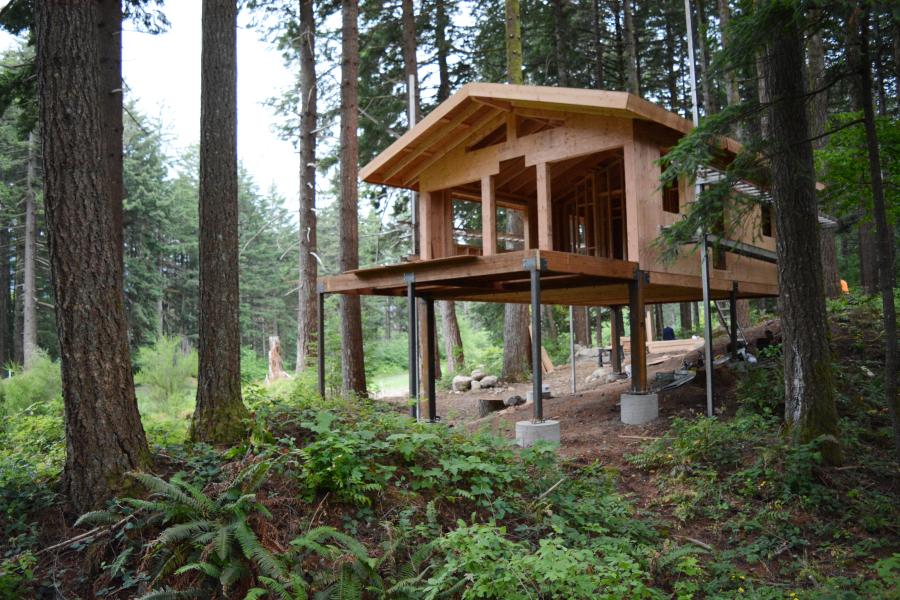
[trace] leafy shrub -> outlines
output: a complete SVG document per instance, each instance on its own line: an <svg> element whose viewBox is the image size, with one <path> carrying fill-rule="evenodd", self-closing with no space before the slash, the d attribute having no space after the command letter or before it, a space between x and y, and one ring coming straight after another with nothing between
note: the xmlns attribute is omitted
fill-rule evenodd
<svg viewBox="0 0 900 600"><path fill-rule="evenodd" d="M13 376L0 382L0 415L6 418L16 415L27 409L33 414L46 414L43 410L54 410L62 405L62 388L60 364L51 360L43 350L38 350L31 367L26 371L15 372Z"/></svg>
<svg viewBox="0 0 900 600"><path fill-rule="evenodd" d="M162 336L153 345L143 347L138 350L136 361L140 369L136 377L139 382L149 388L150 397L153 401L161 403L183 396L190 387L190 380L197 375L198 363L197 350L191 350L188 355L181 355L180 339Z"/></svg>
<svg viewBox="0 0 900 600"><path fill-rule="evenodd" d="M425 587L429 598L448 591L456 592L463 600L478 598L503 598L507 600L533 600L537 598L600 598L609 600L623 598L649 598L657 596L643 584L647 574L641 564L626 553L613 549L607 554L568 545L559 536L539 539L536 547L524 542L515 542L506 538L506 529L495 524L466 526L461 520L457 529L436 540L435 547L444 553L444 563L428 581Z"/></svg>
<svg viewBox="0 0 900 600"><path fill-rule="evenodd" d="M785 400L784 396L783 369L779 367L771 369L751 366L745 376L739 380L737 388L737 398L741 406L742 412L748 412L763 415L781 417L784 413Z"/></svg>
<svg viewBox="0 0 900 600"><path fill-rule="evenodd" d="M249 346L246 346L241 348L241 379L243 384L260 383L264 381L268 373L268 359L265 357L259 357L253 348Z"/></svg>

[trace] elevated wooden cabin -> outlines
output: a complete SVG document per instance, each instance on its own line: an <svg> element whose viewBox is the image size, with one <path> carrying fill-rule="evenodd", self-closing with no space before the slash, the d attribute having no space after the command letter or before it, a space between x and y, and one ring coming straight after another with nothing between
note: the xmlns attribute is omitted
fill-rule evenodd
<svg viewBox="0 0 900 600"><path fill-rule="evenodd" d="M656 162L692 128L692 122L639 98L620 92L478 83L464 86L364 168L359 175L366 182L417 191L420 195L420 253L405 263L359 270L319 280L323 293L406 295L442 300L598 306L632 306L632 340L644 340L644 304L700 301L702 294L699 251L667 264L658 264L659 249L653 246L662 226L674 224L694 196L693 187L682 183L659 190L661 168ZM719 250L711 256L710 285L713 298L777 296L776 265ZM739 241L774 253L775 243L771 220L759 210L745 220ZM525 225L523 236L508 235L497 228L499 210L521 215ZM482 216L480 231L459 229L454 222L454 207ZM725 151L732 156L740 147L732 140L723 140ZM638 368L634 389L644 390L645 375ZM537 296L530 271L538 271Z"/></svg>

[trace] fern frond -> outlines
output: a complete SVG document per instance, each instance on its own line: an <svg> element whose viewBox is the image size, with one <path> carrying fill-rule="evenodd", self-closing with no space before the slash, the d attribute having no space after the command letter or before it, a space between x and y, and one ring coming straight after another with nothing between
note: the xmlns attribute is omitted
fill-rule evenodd
<svg viewBox="0 0 900 600"><path fill-rule="evenodd" d="M237 561L231 561L222 571L220 578L220 582L223 588L227 588L241 579L241 578L250 574L249 569L243 564Z"/></svg>
<svg viewBox="0 0 900 600"><path fill-rule="evenodd" d="M204 504L194 499L191 495L184 492L179 487L154 476L142 473L132 473L131 475L153 492L165 498L171 499L177 505L188 507L199 513L203 513L205 508ZM164 504L164 510L170 510L174 507L168 504ZM181 482L184 486L188 484Z"/></svg>
<svg viewBox="0 0 900 600"><path fill-rule="evenodd" d="M191 497L195 499L198 504L204 510L209 513L215 512L217 508L216 504L202 492L202 490L176 476L172 478L170 483L188 492Z"/></svg>
<svg viewBox="0 0 900 600"><path fill-rule="evenodd" d="M72 527L78 527L87 524L93 524L97 523L104 524L114 524L120 520L120 516L108 511L94 511L83 514Z"/></svg>
<svg viewBox="0 0 900 600"><path fill-rule="evenodd" d="M214 544L217 554L222 561L226 560L228 556L230 548L234 538L234 525L227 525L229 526L219 527L215 534L215 540Z"/></svg>
<svg viewBox="0 0 900 600"><path fill-rule="evenodd" d="M256 562L262 575L284 582L287 578L285 571L284 566L272 553L262 546L256 536L246 522L240 522L236 527L235 535L246 557Z"/></svg>
<svg viewBox="0 0 900 600"><path fill-rule="evenodd" d="M191 571L200 571L209 577L217 579L221 576L221 569L214 565L206 562L200 562L198 563L193 563L182 567L175 571L175 575L179 575Z"/></svg>
<svg viewBox="0 0 900 600"><path fill-rule="evenodd" d="M181 598L194 598L201 597L202 593L201 590L192 589L186 590L176 590L170 587L166 587L159 590L151 591L135 600L175 600Z"/></svg>
<svg viewBox="0 0 900 600"><path fill-rule="evenodd" d="M177 543L195 534L213 531L216 527L217 523L203 519L202 521L190 521L186 523L172 526L162 532L153 543L153 545L165 545Z"/></svg>

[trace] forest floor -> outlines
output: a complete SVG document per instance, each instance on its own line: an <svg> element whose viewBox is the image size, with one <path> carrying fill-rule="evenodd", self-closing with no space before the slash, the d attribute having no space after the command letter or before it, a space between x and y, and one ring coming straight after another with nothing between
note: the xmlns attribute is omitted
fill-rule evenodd
<svg viewBox="0 0 900 600"><path fill-rule="evenodd" d="M317 398L314 381L299 380L289 393L270 394L263 388L247 388L244 399L253 412L250 439L229 449L185 443L183 428L148 427L155 464L152 474L139 475L140 486L83 520L56 491L64 445L61 417L23 417L16 430L0 440L0 522L7 542L0 544L0 598L176 598L183 592L206 598L396 598L512 598L787 599L884 600L900 598L900 480L883 405L883 362L876 304L830 306L833 371L845 463L839 467L823 464L818 441L796 446L779 435L784 389L777 355L756 364L717 368L717 419L706 419L703 381L696 381L660 395L660 417L643 427L622 425L616 403L631 381L584 384L597 359L577 363L578 392L572 395L569 366L561 365L544 377L556 397L544 401L545 416L561 421L561 445L513 448L514 422L531 418L530 403L477 419L476 401L485 391L438 394L438 409L450 428L410 423L400 399L365 402ZM650 373L678 368L686 357L677 355L650 367ZM775 321L747 330L748 340L779 331ZM517 383L490 397L524 396L531 384ZM724 354L727 338L714 340L715 355Z"/></svg>

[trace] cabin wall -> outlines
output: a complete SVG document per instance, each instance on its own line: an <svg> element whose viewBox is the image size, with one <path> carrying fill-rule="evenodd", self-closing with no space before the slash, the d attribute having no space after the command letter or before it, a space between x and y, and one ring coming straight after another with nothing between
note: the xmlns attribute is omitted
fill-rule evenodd
<svg viewBox="0 0 900 600"><path fill-rule="evenodd" d="M674 275L700 277L700 251L692 252L693 246L683 248L683 257L670 264L659 264L661 250L653 245L659 236L659 226L670 226L681 219L680 215L664 211L659 181L661 166L654 163L667 148L657 139L638 131L635 136L635 157L640 171L634 178L641 201L637 202L640 213L634 225L638 232L639 261L644 271ZM711 250L710 278L713 283L734 281L770 285L776 285L777 271L775 265L725 252L726 269L720 270L712 267L713 254ZM757 208L742 218L740 227L731 235L733 239L770 250L775 252L775 237L762 237L761 232L761 210ZM682 181L678 183L681 212L685 212L687 204L694 201L694 187Z"/></svg>

